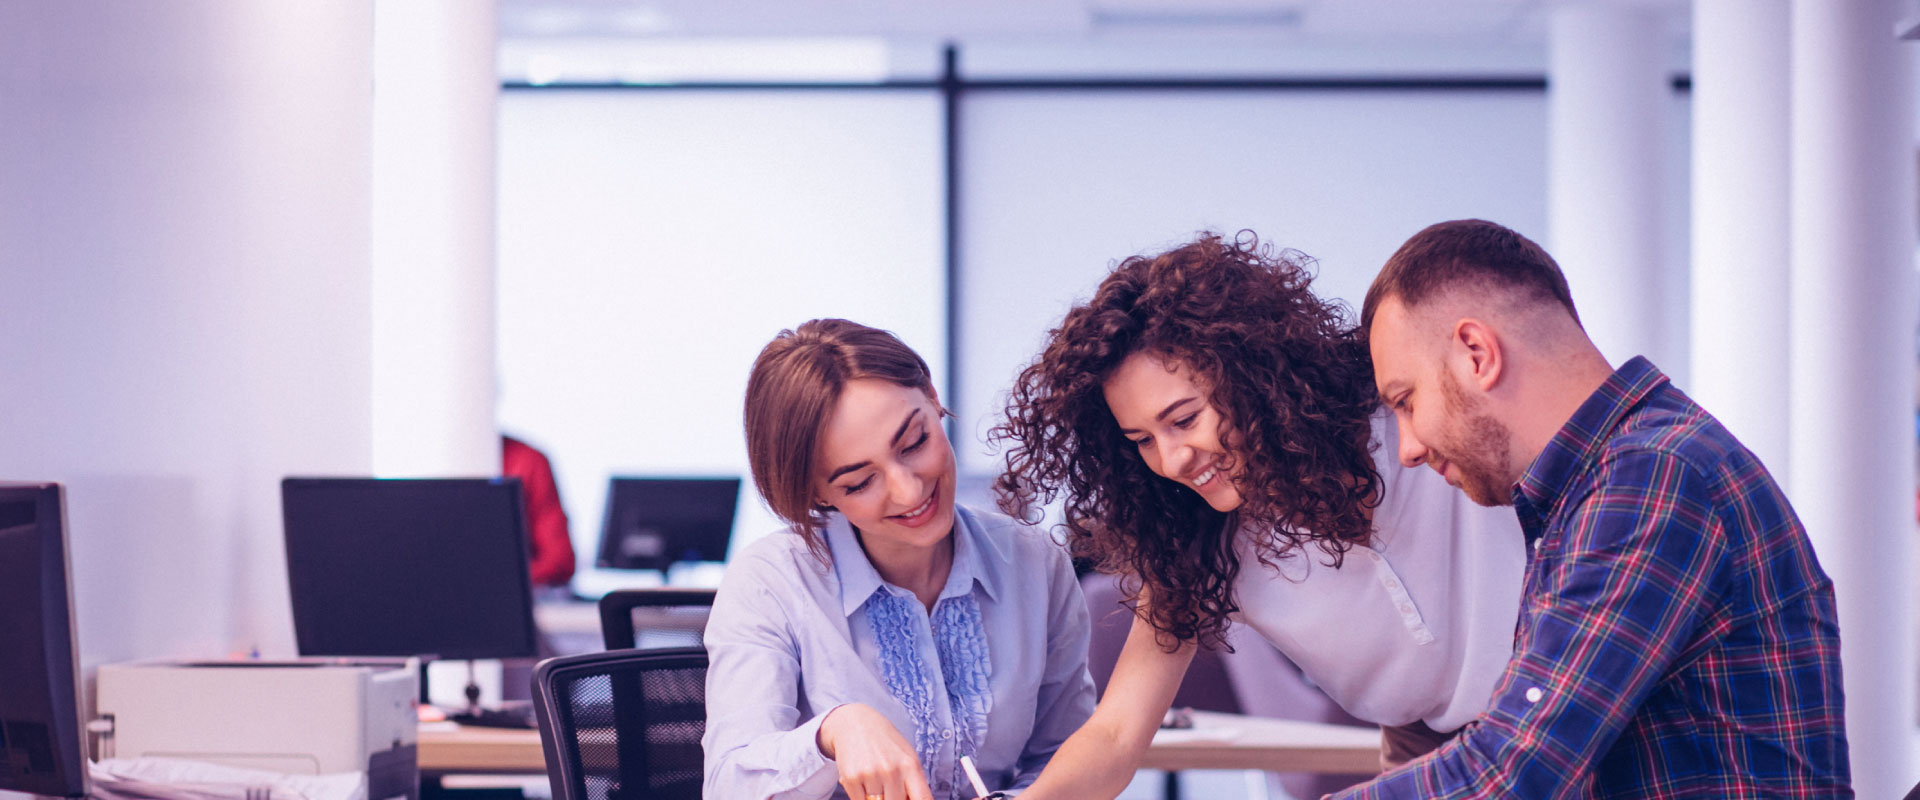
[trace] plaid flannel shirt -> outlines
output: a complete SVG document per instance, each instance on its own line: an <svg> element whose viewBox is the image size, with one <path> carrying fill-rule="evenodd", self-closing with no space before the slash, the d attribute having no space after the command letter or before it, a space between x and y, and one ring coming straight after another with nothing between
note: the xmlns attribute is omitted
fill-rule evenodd
<svg viewBox="0 0 1920 800"><path fill-rule="evenodd" d="M1532 548L1513 657L1486 711L1442 749L1341 797L1711 798L1852 797L1844 726L1838 630L1833 591L1789 502L1756 457L1643 357L1625 364L1582 405L1529 468L1513 493L1517 511Z"/></svg>

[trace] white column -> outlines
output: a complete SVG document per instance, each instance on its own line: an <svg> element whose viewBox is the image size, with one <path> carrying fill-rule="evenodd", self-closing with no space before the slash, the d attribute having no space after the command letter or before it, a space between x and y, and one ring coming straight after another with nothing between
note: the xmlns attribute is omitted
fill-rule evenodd
<svg viewBox="0 0 1920 800"><path fill-rule="evenodd" d="M1788 0L1695 0L1693 33L1692 146L1691 381L1686 390L1756 454L1784 486L1788 478L1788 249L1789 209Z"/></svg>
<svg viewBox="0 0 1920 800"><path fill-rule="evenodd" d="M498 475L500 459L495 419L494 324L495 111L497 99L494 4L446 0L377 0L373 5L373 456L375 473L385 476Z"/></svg>
<svg viewBox="0 0 1920 800"><path fill-rule="evenodd" d="M279 481L288 474L361 474L370 468L369 419L370 11L354 3L232 3L225 0L180 0L163 4L79 1L0 4L0 374L0 476L67 482L80 652L85 665L141 658L218 656L255 647L272 656L294 653L281 534Z"/></svg>
<svg viewBox="0 0 1920 800"><path fill-rule="evenodd" d="M1838 592L1849 739L1856 790L1860 797L1900 797L1920 778L1914 750L1916 689L1914 396L1916 312L1913 88L1911 57L1892 32L1904 5L1898 0L1791 0L1791 279L1792 291L1791 497Z"/></svg>
<svg viewBox="0 0 1920 800"><path fill-rule="evenodd" d="M1663 293L1653 288L1664 284L1659 200L1662 196L1662 131L1665 101L1670 90L1665 67L1665 37L1655 15L1646 9L1622 5L1574 4L1553 8L1550 27L1548 221L1551 251L1565 272L1584 326L1605 355L1616 365L1636 355L1647 355L1659 363L1669 347L1684 354L1684 345L1667 344Z"/></svg>

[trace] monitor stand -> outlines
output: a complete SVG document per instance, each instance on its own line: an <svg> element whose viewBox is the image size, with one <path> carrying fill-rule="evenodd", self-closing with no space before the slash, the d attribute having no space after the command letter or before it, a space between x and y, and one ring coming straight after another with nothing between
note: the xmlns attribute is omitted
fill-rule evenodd
<svg viewBox="0 0 1920 800"><path fill-rule="evenodd" d="M490 708L481 705L479 701L481 690L478 683L474 660L468 659L467 664L467 682L463 692L468 704L463 711L448 714L448 719L461 725L485 727L527 729L537 727L530 701L503 701L499 707ZM427 698L424 669L422 675L422 696Z"/></svg>

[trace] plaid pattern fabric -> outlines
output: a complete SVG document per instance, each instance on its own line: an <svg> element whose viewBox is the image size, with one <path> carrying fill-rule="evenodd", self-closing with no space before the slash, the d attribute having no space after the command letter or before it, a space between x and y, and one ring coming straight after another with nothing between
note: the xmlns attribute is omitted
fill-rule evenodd
<svg viewBox="0 0 1920 800"><path fill-rule="evenodd" d="M1446 747L1341 797L1851 798L1834 594L1802 526L1772 477L1747 449L1643 357L1623 366L1578 410L1526 472L1514 493L1516 509L1532 546L1513 658L1485 712Z"/></svg>

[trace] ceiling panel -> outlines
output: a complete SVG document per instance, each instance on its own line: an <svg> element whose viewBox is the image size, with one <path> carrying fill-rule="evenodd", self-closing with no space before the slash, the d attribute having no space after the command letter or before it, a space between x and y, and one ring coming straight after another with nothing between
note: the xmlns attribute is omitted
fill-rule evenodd
<svg viewBox="0 0 1920 800"><path fill-rule="evenodd" d="M845 36L931 37L1004 36L1101 36L1119 34L1268 36L1340 40L1450 41L1455 40L1504 41L1539 36L1538 18L1553 4L1548 0L971 0L967 2L916 0L645 0L636 3L607 0L499 0L502 37L585 36ZM1593 0L1656 8L1683 26L1690 6L1686 0Z"/></svg>

